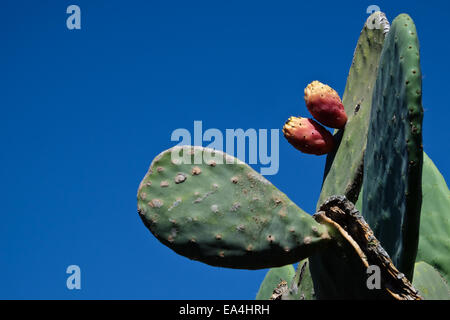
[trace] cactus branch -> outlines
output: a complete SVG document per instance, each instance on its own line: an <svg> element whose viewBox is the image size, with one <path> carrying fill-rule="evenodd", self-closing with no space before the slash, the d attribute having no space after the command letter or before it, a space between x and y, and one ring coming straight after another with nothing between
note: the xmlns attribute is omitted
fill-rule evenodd
<svg viewBox="0 0 450 320"><path fill-rule="evenodd" d="M382 287L386 294L386 298L392 298L398 300L420 300L422 299L418 292L404 275L399 272L388 255L375 237L369 226L359 212L352 203L342 196L332 196L320 207L320 211L314 215L315 220L329 226L336 231L334 235L335 239L339 234L343 240L349 243L360 258L361 263L367 268L371 265L378 265L381 271Z"/></svg>

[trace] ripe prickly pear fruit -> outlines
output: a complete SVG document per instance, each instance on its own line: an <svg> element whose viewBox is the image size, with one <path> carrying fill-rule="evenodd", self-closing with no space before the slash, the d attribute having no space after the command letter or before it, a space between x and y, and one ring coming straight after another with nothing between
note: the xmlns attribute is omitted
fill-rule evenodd
<svg viewBox="0 0 450 320"><path fill-rule="evenodd" d="M309 154L321 155L326 154L333 150L334 146L333 135L321 125L312 119L297 117L290 117L283 127L283 134L290 144L302 152Z"/></svg>
<svg viewBox="0 0 450 320"><path fill-rule="evenodd" d="M304 89L304 98L308 109L312 116L323 125L333 128L340 129L344 127L347 121L347 116L341 100L337 92L329 86L318 81L313 81Z"/></svg>

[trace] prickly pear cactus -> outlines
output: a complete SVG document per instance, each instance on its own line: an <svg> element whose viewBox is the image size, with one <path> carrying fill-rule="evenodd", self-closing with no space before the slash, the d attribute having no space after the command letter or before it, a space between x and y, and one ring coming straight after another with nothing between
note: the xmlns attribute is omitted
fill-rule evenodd
<svg viewBox="0 0 450 320"><path fill-rule="evenodd" d="M422 151L422 120L423 116L422 99L422 81L417 33L414 23L408 15L402 14L394 20L384 45L380 60L378 75L373 94L371 115L364 164L364 188L362 212L364 217L397 267L411 280L412 279L419 238L419 227L421 203Z"/></svg>
<svg viewBox="0 0 450 320"><path fill-rule="evenodd" d="M138 212L144 223L159 241L181 255L215 266L245 269L273 268L267 274L256 298L293 300L312 299L449 299L447 283L440 276L449 277L450 226L447 212L450 205L450 193L444 179L422 149L422 132L421 77L418 42L414 23L408 15L401 15L395 19L391 29L383 13L376 12L366 21L357 44L343 99L347 123L339 123L333 139L334 151L328 154L321 194L317 205L318 211L312 217L299 208L269 182L243 162L222 152L200 147L176 147L165 151L154 159L138 190ZM369 266L379 266L382 287L375 291L367 285ZM424 262L416 263L414 282L419 291L411 284L419 238L419 220L421 225L418 258ZM292 264L300 261L295 274ZM321 98L313 101L321 105Z"/></svg>
<svg viewBox="0 0 450 320"><path fill-rule="evenodd" d="M298 207L263 177L243 162L222 152L200 147L175 147L162 153L154 159L138 190L138 211L144 223L158 240L179 254L215 266L246 269L257 269L281 266L296 262L308 256L329 240L326 228ZM176 161L173 160L173 153L177 154Z"/></svg>

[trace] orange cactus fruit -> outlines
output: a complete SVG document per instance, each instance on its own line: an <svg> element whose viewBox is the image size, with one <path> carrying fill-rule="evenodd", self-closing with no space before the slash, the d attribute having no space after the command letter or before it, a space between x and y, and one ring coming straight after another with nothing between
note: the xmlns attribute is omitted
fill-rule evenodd
<svg viewBox="0 0 450 320"><path fill-rule="evenodd" d="M283 127L283 134L290 144L303 153L319 155L327 154L334 149L334 142L332 134L325 128L317 122L312 119L299 117L290 117Z"/></svg>
<svg viewBox="0 0 450 320"><path fill-rule="evenodd" d="M318 81L313 81L304 89L304 98L308 109L312 116L323 125L333 128L340 129L344 127L347 121L347 116L341 100L337 92L329 86Z"/></svg>

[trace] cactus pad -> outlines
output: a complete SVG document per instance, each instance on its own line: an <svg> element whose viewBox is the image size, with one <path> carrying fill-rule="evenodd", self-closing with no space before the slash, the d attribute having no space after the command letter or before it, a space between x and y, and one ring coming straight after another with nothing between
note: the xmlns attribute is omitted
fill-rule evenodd
<svg viewBox="0 0 450 320"><path fill-rule="evenodd" d="M378 64L386 33L389 29L389 23L383 13L375 11L367 20L362 30L355 50L352 64L349 73L343 98L343 102L348 119L345 128L336 131L335 135L337 147L334 152L328 154L326 164L323 184L317 208L330 196L339 194L344 195L352 202L356 202L362 182L362 169L364 153L366 145L372 99L372 95L378 68ZM372 25L375 20L378 24Z"/></svg>
<svg viewBox="0 0 450 320"><path fill-rule="evenodd" d="M241 161L222 152L200 147L176 147L165 151L155 158L140 185L138 192L138 212L144 223L161 243L183 256L215 266L244 269L258 269L283 266L300 260L310 255L319 246L329 241L326 227L319 224L309 215L299 208L285 195L258 173Z"/></svg>
<svg viewBox="0 0 450 320"><path fill-rule="evenodd" d="M298 263L297 269L288 294L286 295L285 300L311 300L315 299L313 282L311 276L309 265L309 261L310 260L306 259Z"/></svg>
<svg viewBox="0 0 450 320"><path fill-rule="evenodd" d="M411 280L413 272L419 237L419 226L421 202L422 142L422 80L419 57L419 45L414 23L408 15L402 14L394 20L385 42L380 60L378 75L373 94L371 119L364 162L364 173L363 215L399 270Z"/></svg>
<svg viewBox="0 0 450 320"><path fill-rule="evenodd" d="M292 264L281 267L275 268L270 269L267 273L263 281L260 286L259 290L256 297L256 300L269 300L272 296L274 290L281 281L286 281L288 287L290 287L295 275L295 270Z"/></svg>
<svg viewBox="0 0 450 320"><path fill-rule="evenodd" d="M439 273L431 266L425 262L422 261L415 264L413 285L420 293L422 297L426 300L450 300L450 291L448 286L446 282Z"/></svg>
<svg viewBox="0 0 450 320"><path fill-rule="evenodd" d="M450 206L450 192L446 183L443 177L429 157L424 153L423 159L422 190L423 196L421 214L419 247L416 261L424 261L436 268L443 277L450 282L450 214L449 210Z"/></svg>
<svg viewBox="0 0 450 320"><path fill-rule="evenodd" d="M307 258L298 263L297 271L295 271L292 265L285 266L280 268L272 268L267 274L260 288L257 298L257 300L311 300L315 298L312 280L309 268L309 262Z"/></svg>

